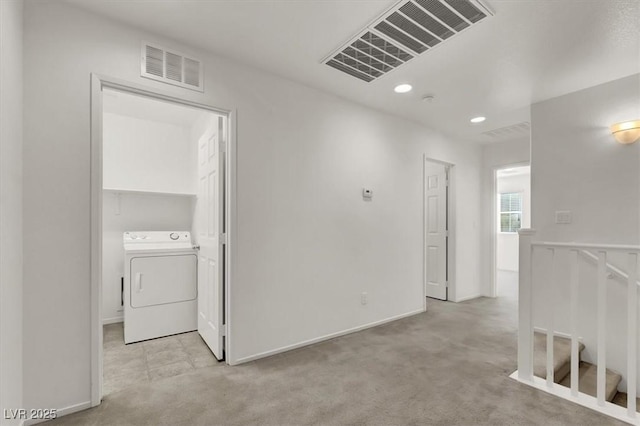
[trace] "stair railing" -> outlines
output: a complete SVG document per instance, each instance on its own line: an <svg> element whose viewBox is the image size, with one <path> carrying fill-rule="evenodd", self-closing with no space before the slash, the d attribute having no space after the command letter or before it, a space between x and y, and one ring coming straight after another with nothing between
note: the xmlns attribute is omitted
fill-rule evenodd
<svg viewBox="0 0 640 426"><path fill-rule="evenodd" d="M637 367L638 297L638 262L640 255L640 246L574 243L541 242L533 241L536 231L532 229L519 229L519 297L518 370L511 376L522 382L556 395L565 398L632 424L640 424L640 419L636 412ZM534 250L549 250L551 257L551 279L540 289L545 295L544 300L554 300L555 292L558 286L558 253L564 251L569 253L570 291L571 376L570 391L554 382L554 318L553 309L548 309L544 319L546 331L546 380L533 376L534 343L532 263ZM627 409L606 402L605 394L606 384L606 330L607 308L607 284L610 274L626 280L627 286L627 378L628 396ZM579 392L579 339L578 335L579 256L595 257L597 261L597 333L597 390L595 398ZM607 254L614 252L627 254L628 272L624 272L607 263Z"/></svg>
<svg viewBox="0 0 640 426"><path fill-rule="evenodd" d="M607 278L617 279L622 282L626 283L629 279L628 274L623 271L615 266L607 262L607 269L609 273ZM587 260L592 264L597 265L598 261L598 256L587 250L580 250L579 255L583 258ZM640 286L640 281L636 281L636 284Z"/></svg>

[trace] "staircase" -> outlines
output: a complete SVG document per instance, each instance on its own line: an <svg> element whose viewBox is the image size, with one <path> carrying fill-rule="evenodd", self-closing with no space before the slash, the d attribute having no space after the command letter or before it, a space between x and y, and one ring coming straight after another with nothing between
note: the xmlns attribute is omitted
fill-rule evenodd
<svg viewBox="0 0 640 426"><path fill-rule="evenodd" d="M633 425L640 426L638 389L639 381L638 366L639 356L640 310L637 305L640 297L640 245L630 245L544 241L533 240L537 231L530 229L519 229L519 244L518 368L510 377L524 384ZM581 332L593 343L596 354L593 365L583 359L584 345L580 344ZM617 372L605 368L613 365L624 374L629 394L617 391L623 377ZM607 259L614 259L621 264L625 263L624 270L613 265ZM590 306L581 299L581 294L593 301L595 306ZM545 328L549 333L535 333L534 327ZM567 338L554 336L561 329ZM623 332L610 334L612 327ZM588 327L584 321L585 316L590 319ZM608 360L607 353L617 355Z"/></svg>
<svg viewBox="0 0 640 426"><path fill-rule="evenodd" d="M570 389L571 383L571 340L566 338L554 336L554 382L566 387ZM579 367L579 391L588 395L596 397L597 392L597 369L596 365L580 360L582 352L586 347L580 342L578 352L580 358ZM627 406L627 394L617 390L622 378L621 374L608 369L606 371L605 400L626 408ZM534 332L534 376L546 379L546 334ZM640 407L640 398L638 398L638 403L637 407Z"/></svg>

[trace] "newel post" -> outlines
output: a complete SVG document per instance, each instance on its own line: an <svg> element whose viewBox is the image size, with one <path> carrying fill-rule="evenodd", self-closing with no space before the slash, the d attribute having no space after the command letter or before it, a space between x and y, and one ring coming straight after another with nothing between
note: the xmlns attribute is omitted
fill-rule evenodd
<svg viewBox="0 0 640 426"><path fill-rule="evenodd" d="M533 381L533 330L532 307L533 296L532 287L532 241L537 231L531 229L518 229L519 239L519 309L518 332L518 379L525 381Z"/></svg>

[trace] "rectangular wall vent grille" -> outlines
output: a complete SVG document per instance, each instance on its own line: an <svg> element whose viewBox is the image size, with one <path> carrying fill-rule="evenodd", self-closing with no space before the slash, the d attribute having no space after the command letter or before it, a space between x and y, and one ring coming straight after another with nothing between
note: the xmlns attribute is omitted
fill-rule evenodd
<svg viewBox="0 0 640 426"><path fill-rule="evenodd" d="M499 128L484 132L482 134L493 139L505 139L517 137L528 136L530 133L531 128L529 122L522 122L517 124L500 128Z"/></svg>
<svg viewBox="0 0 640 426"><path fill-rule="evenodd" d="M203 92L203 66L200 60L187 56L175 51L170 51L159 46L143 42L142 46L141 71L141 76L147 78L198 91Z"/></svg>
<svg viewBox="0 0 640 426"><path fill-rule="evenodd" d="M444 41L488 17L494 14L478 0L401 0L354 38L325 58L323 62L331 67L367 82L377 79L415 57L440 44Z"/></svg>

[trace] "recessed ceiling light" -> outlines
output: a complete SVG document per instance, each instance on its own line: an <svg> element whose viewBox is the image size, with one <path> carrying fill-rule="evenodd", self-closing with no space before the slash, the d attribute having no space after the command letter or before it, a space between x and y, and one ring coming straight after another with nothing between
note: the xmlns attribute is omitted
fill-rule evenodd
<svg viewBox="0 0 640 426"><path fill-rule="evenodd" d="M406 93L412 90L412 86L409 84L400 84L395 87L394 90L397 93Z"/></svg>
<svg viewBox="0 0 640 426"><path fill-rule="evenodd" d="M470 120L470 122L475 124L484 122L486 119L486 117L480 116L479 117L475 117Z"/></svg>

